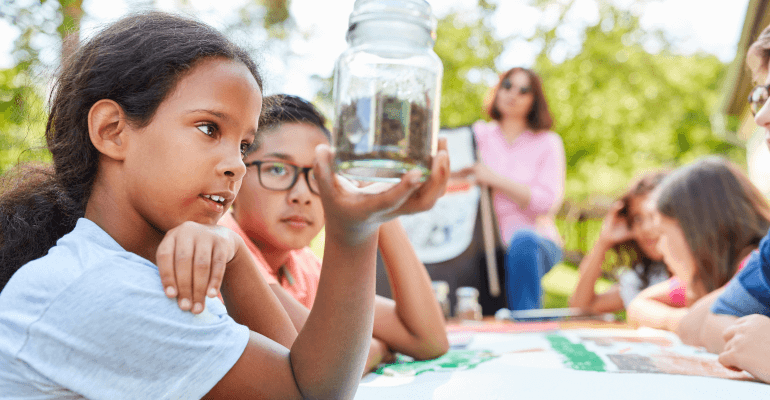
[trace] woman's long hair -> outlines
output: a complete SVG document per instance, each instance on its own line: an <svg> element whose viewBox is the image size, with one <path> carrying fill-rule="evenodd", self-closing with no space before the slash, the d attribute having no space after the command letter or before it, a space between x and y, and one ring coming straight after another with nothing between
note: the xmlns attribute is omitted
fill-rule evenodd
<svg viewBox="0 0 770 400"><path fill-rule="evenodd" d="M517 72L523 72L528 76L533 96L533 102L530 111L527 116L527 123L529 128L536 133L550 130L553 124L553 121L543 89L541 79L533 70L519 67L515 67L500 75L498 83L492 88L491 93L487 100L486 109L488 114L491 119L498 121L502 118L502 115L497 107L496 103L499 91L503 82Z"/></svg>
<svg viewBox="0 0 770 400"><path fill-rule="evenodd" d="M114 100L123 108L129 123L141 128L149 123L158 107L179 81L197 62L205 58L220 57L241 62L249 69L261 88L262 82L255 64L247 54L210 26L188 18L160 12L150 12L126 17L109 26L81 46L76 53L64 61L59 77L52 91L50 112L45 133L48 150L52 153L53 166L19 166L4 178L0 190L0 290L23 264L46 254L59 238L73 229L78 218L83 216L97 172L99 153L90 141L87 117L93 104L102 99Z"/></svg>

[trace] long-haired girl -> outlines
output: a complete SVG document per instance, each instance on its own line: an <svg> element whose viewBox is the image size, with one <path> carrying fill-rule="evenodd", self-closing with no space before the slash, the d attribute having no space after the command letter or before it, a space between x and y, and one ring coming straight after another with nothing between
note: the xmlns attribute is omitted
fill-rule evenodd
<svg viewBox="0 0 770 400"><path fill-rule="evenodd" d="M315 169L327 222L324 270L314 307L299 335L255 266L242 239L233 232L216 224L238 193L246 168L241 158L254 139L262 101L260 77L252 60L220 33L205 24L169 14L154 12L122 18L92 38L66 61L55 88L45 137L53 158L53 169L25 178L3 193L0 202L2 233L0 263L5 272L0 300L0 384L4 395L16 398L314 398L350 398L355 392L371 338L374 295L375 255L379 225L401 214L428 209L445 188L449 161L443 148L434 159L432 177L420 186L418 174L410 173L388 191L376 195L345 189L331 170L332 153L328 146L318 146ZM225 306L216 298L220 290Z"/></svg>

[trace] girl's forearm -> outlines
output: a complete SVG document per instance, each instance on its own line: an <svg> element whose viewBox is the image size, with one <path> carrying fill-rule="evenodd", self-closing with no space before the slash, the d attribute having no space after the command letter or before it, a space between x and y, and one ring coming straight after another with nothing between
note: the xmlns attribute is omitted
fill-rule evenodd
<svg viewBox="0 0 770 400"><path fill-rule="evenodd" d="M654 299L646 298L640 298L638 295L629 305L627 312L627 317L629 322L635 325L644 326L672 331L676 331L681 320L687 313L689 309L684 307L680 308L670 306Z"/></svg>
<svg viewBox="0 0 770 400"><path fill-rule="evenodd" d="M585 311L594 311L592 308L596 298L595 289L595 285L601 274L601 268L604 261L606 252L609 248L608 244L600 239L591 249L581 262L579 268L580 277L577 285L570 300L570 306L580 308Z"/></svg>
<svg viewBox="0 0 770 400"><path fill-rule="evenodd" d="M383 339L391 348L419 359L435 358L445 353L448 349L445 323L442 311L433 293L430 277L424 265L417 256L403 228L398 220L394 220L380 226L379 246L388 276L395 305L395 313L399 322L408 333L408 337L398 337L382 324L375 324L374 336ZM388 310L386 306L377 310L383 309Z"/></svg>
<svg viewBox="0 0 770 400"><path fill-rule="evenodd" d="M391 362L390 357L392 354L385 343L377 338L373 338L370 344L368 356L366 362L366 366L363 372L363 376L364 375L373 370L381 363Z"/></svg>
<svg viewBox="0 0 770 400"><path fill-rule="evenodd" d="M291 350L290 355L295 378L304 395L311 398L326 398L349 397L355 391L364 368L370 344L373 320L377 232L353 245L346 245L347 241L336 237L332 228L327 233L322 270L317 294L311 311ZM330 386L340 386L344 388L341 393L330 394L324 382L328 382ZM342 376L347 381L339 385Z"/></svg>
<svg viewBox="0 0 770 400"><path fill-rule="evenodd" d="M258 270L253 259L246 249L241 249L227 266L221 288L222 295L229 315L237 322L248 327L252 331L259 333L290 349L297 336L297 331L287 313Z"/></svg>

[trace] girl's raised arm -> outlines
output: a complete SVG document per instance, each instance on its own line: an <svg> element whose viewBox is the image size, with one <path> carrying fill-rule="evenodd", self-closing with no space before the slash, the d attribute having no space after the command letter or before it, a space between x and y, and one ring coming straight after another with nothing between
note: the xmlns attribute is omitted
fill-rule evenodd
<svg viewBox="0 0 770 400"><path fill-rule="evenodd" d="M582 260L579 267L580 277L577 285L570 300L570 307L576 307L591 313L611 312L622 310L624 306L618 284L612 286L607 292L600 294L595 294L595 285L602 272L601 268L604 261L606 252L613 246L632 238L632 234L625 219L620 216L619 212L623 206L623 202L616 202L605 218L599 238L588 254Z"/></svg>
<svg viewBox="0 0 770 400"><path fill-rule="evenodd" d="M659 329L665 329L671 331L676 331L679 323L689 310L687 307L676 307L672 305L669 294L671 290L672 280L670 279L655 285L651 286L644 290L631 302L627 308L627 318L630 323L640 326L646 326Z"/></svg>
<svg viewBox="0 0 770 400"><path fill-rule="evenodd" d="M375 269L378 229L381 224L400 215L428 210L443 193L448 177L449 165L445 141L441 141L433 162L431 178L420 186L417 171L407 173L399 184L384 192L377 194L346 190L331 171L332 153L328 146L322 145L316 149L317 163L315 167L326 217L326 243L320 282L314 306L290 350L254 332L242 356L206 397L211 399L268 398L351 398L355 393L368 352L373 324ZM223 285L223 296L229 299L228 310L234 308L242 320L260 317L249 296L240 296L245 280L259 280L257 268L247 268L249 253L240 250L228 266Z"/></svg>

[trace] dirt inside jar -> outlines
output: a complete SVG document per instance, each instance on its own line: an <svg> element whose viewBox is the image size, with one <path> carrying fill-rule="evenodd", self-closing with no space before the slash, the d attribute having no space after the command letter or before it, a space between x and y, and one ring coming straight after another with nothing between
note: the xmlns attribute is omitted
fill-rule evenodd
<svg viewBox="0 0 770 400"><path fill-rule="evenodd" d="M421 168L427 173L430 168L431 157L430 153L432 136L432 110L428 107L393 96L379 93L373 99L368 97L359 99L342 106L336 120L336 149L338 170L363 177L389 177L396 178L413 168Z"/></svg>

